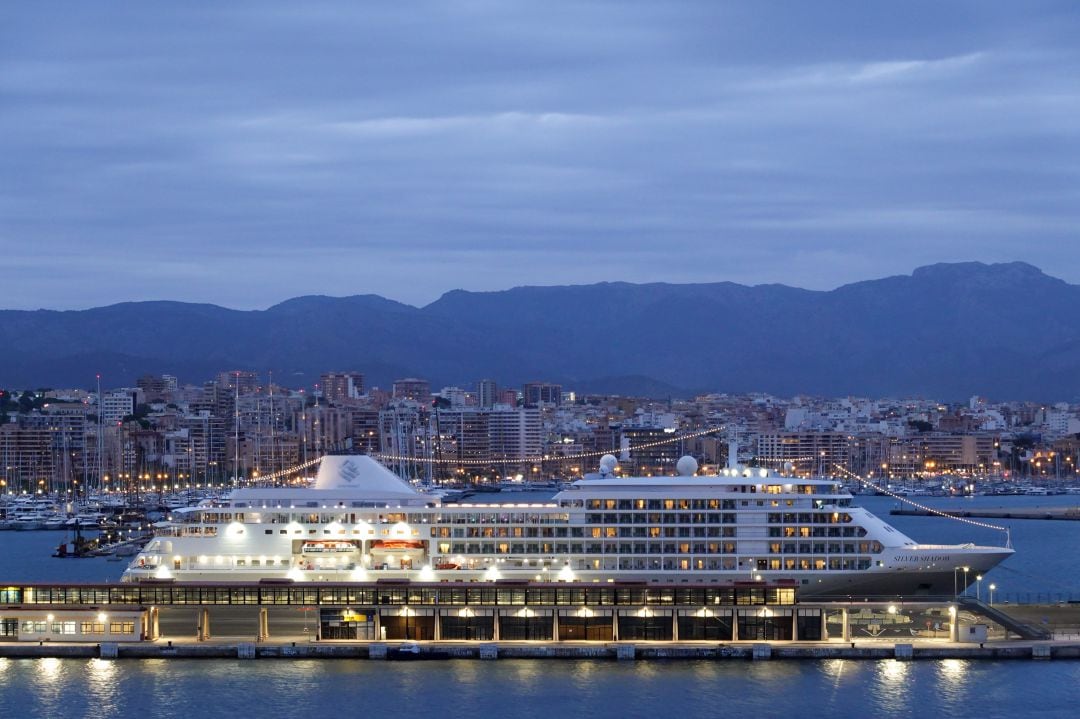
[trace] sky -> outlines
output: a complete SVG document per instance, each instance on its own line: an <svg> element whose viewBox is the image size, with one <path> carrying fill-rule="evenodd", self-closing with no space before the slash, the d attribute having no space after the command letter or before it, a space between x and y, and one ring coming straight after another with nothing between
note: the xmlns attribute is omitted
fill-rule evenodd
<svg viewBox="0 0 1080 719"><path fill-rule="evenodd" d="M576 2L279 0L166 2L8 2L0 12L0 254L5 270L0 308L77 309L125 301L171 299L257 310L298 295L377 294L421 307L448 290L621 281L780 283L817 290L900 273L935 262L1024 260L1072 283L1080 283L1080 9L1076 2L917 2L598 0Z"/></svg>

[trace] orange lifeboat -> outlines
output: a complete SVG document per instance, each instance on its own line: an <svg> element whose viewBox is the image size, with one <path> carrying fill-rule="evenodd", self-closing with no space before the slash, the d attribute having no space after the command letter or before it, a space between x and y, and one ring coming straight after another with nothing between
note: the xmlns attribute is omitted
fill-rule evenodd
<svg viewBox="0 0 1080 719"><path fill-rule="evenodd" d="M424 549L424 542L417 540L390 539L386 540L374 540L371 545L372 550L380 549L383 550L401 550Z"/></svg>

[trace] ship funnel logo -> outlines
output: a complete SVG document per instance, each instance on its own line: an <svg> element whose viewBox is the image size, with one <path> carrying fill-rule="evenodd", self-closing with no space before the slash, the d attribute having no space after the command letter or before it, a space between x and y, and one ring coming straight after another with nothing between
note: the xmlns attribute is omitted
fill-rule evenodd
<svg viewBox="0 0 1080 719"><path fill-rule="evenodd" d="M354 463L350 461L346 461L342 466L340 472L342 478L347 482L353 482L359 474L359 470Z"/></svg>

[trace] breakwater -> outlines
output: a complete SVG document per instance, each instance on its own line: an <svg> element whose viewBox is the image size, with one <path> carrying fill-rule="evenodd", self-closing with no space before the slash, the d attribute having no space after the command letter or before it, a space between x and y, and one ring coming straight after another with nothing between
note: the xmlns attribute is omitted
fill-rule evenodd
<svg viewBox="0 0 1080 719"><path fill-rule="evenodd" d="M1058 506L1056 507L1002 507L954 510L938 509L931 511L924 509L905 507L892 508L889 515L901 516L940 517L944 515L950 517L992 519L1070 520L1075 521L1080 521L1080 506Z"/></svg>

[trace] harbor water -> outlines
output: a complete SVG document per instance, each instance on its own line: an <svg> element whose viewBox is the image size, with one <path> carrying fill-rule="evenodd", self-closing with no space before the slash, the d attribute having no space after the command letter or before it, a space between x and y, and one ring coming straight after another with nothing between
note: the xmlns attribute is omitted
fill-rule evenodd
<svg viewBox="0 0 1080 719"><path fill-rule="evenodd" d="M680 717L823 715L839 717L1075 717L1080 698L1080 661L851 661L583 661L525 660L422 662L378 662L362 660L192 660L0 659L0 712L33 716L108 717L150 715L158 717L249 716L256 696L259 713L271 716L332 716L359 714L455 717L548 717L569 714L584 717ZM1010 527L1017 554L982 580L984 597L990 582L997 584L995 601L1080 601L1080 521L989 520ZM0 537L0 581L117 581L126 562L105 559L53 559L48 555L65 536L64 532L5 532ZM1002 533L936 517L887 516L896 499L860 496L856 501L920 542L1002 544ZM1076 497L979 497L965 500L920 498L922 504L953 510L969 507L1076 505ZM538 501L533 497L505 497L504 501Z"/></svg>
<svg viewBox="0 0 1080 719"><path fill-rule="evenodd" d="M9 716L120 717L265 716L342 716L495 717L675 717L682 719L727 716L934 717L1016 718L1029 716L1074 718L1080 695L1080 662L897 661L645 662L526 660L423 662L376 662L364 660L144 660L0 659L0 711Z"/></svg>

